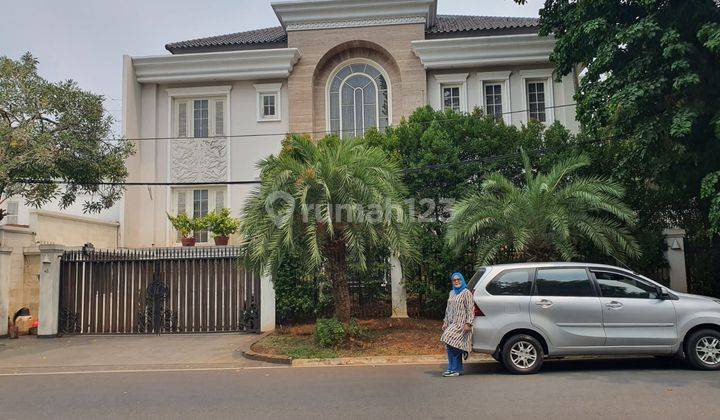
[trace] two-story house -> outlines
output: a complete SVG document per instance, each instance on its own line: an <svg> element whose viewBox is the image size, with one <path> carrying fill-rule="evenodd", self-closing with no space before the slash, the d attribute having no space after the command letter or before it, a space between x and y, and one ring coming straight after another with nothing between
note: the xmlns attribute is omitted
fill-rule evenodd
<svg viewBox="0 0 720 420"><path fill-rule="evenodd" d="M576 73L555 82L549 56L555 42L550 38L537 36L538 20L531 18L437 15L437 0L307 0L272 2L280 26L166 44L169 55L123 58L123 135L136 140L137 153L128 160L129 181L188 185L156 185L127 188L122 219L124 245L129 247L172 246L179 241L165 214L203 215L216 208L229 207L237 215L253 184L259 178L255 163L278 150L286 133L308 133L316 137L335 132L344 136L360 135L370 127L382 128L393 125L422 105L466 111L478 107L510 124L522 124L531 119L547 122L558 120L571 129L577 128L572 100L578 82ZM199 233L199 243L211 240L206 233ZM229 185L210 185L228 180Z"/></svg>

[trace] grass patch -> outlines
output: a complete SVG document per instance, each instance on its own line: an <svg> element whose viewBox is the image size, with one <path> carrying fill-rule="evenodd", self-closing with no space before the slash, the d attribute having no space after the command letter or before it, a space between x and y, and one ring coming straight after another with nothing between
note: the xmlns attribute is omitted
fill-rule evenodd
<svg viewBox="0 0 720 420"><path fill-rule="evenodd" d="M264 353L278 354L297 359L324 358L336 358L340 356L337 351L333 349L322 348L315 344L314 336L278 335L270 335L257 343L253 346L253 350Z"/></svg>
<svg viewBox="0 0 720 420"><path fill-rule="evenodd" d="M442 355L445 351L444 347L439 340L441 332L441 321L414 319L395 320L389 319L383 319L361 320L349 329L346 341L336 348L323 348L317 345L314 334L315 328L314 324L307 324L288 327L281 327L274 333L267 336L253 345L253 350L260 353L288 356L295 359L373 356Z"/></svg>

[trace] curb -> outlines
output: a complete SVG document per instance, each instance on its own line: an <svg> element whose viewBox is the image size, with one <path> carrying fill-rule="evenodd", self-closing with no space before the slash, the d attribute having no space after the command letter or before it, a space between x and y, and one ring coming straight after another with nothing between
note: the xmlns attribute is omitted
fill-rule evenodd
<svg viewBox="0 0 720 420"><path fill-rule="evenodd" d="M269 331L259 335L256 340L255 340L249 345L247 349L236 349L236 351L240 352L245 358L256 361L286 365L292 365L292 358L285 356L269 354L259 353L251 350L252 346L261 340L274 332L275 331Z"/></svg>
<svg viewBox="0 0 720 420"><path fill-rule="evenodd" d="M364 366L387 365L418 364L424 364L443 363L447 361L446 355L418 355L396 356L378 356L348 357L321 359L294 359L288 356L260 353L250 350L254 344L273 333L273 330L262 334L254 341L250 344L249 348L245 350L237 349L245 358L252 360L283 365L289 365L293 367L312 367L335 366ZM493 360L489 355L477 354L471 354L466 363L481 363Z"/></svg>
<svg viewBox="0 0 720 420"><path fill-rule="evenodd" d="M407 356L378 356L356 357L349 357L325 359L293 359L291 365L294 367L311 367L334 366L365 366L390 365L430 364L447 362L447 357L442 355L411 355ZM465 363L484 363L492 360L491 356L477 355L471 355Z"/></svg>

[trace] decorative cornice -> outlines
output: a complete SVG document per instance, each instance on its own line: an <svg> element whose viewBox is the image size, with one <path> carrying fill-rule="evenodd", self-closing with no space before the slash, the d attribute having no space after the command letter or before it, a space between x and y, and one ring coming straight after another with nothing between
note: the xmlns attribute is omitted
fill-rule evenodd
<svg viewBox="0 0 720 420"><path fill-rule="evenodd" d="M544 63L549 62L549 56L555 46L555 40L551 37L541 37L536 34L522 34L518 35L510 35L424 40L412 41L412 50L420 59L426 69L435 69L458 68L493 65Z"/></svg>
<svg viewBox="0 0 720 420"><path fill-rule="evenodd" d="M428 27L434 24L436 15L437 0L306 0L304 1L285 1L273 2L272 6L281 24L287 31L352 27L410 23L425 23Z"/></svg>
<svg viewBox="0 0 720 420"><path fill-rule="evenodd" d="M285 48L281 49L250 50L173 55L138 57L132 59L138 83L148 83L195 82L202 81L239 80L249 80L283 78L287 78L300 57L300 51L295 48Z"/></svg>
<svg viewBox="0 0 720 420"><path fill-rule="evenodd" d="M341 28L362 27L408 24L418 24L426 22L426 18L422 16L409 16L407 17L381 18L364 19L316 22L298 23L288 24L285 31L299 31L306 30L329 29Z"/></svg>

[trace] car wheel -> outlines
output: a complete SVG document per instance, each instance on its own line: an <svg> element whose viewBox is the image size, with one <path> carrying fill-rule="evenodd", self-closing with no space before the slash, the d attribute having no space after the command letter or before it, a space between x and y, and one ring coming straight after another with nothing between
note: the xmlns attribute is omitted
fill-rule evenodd
<svg viewBox="0 0 720 420"><path fill-rule="evenodd" d="M720 369L720 332L708 329L698 331L692 334L687 341L686 355L688 360L693 367L703 370L716 370Z"/></svg>
<svg viewBox="0 0 720 420"><path fill-rule="evenodd" d="M504 344L502 348L501 356L504 366L511 372L517 374L532 374L538 372L543 363L543 348L536 338L528 335L521 334L510 337Z"/></svg>

